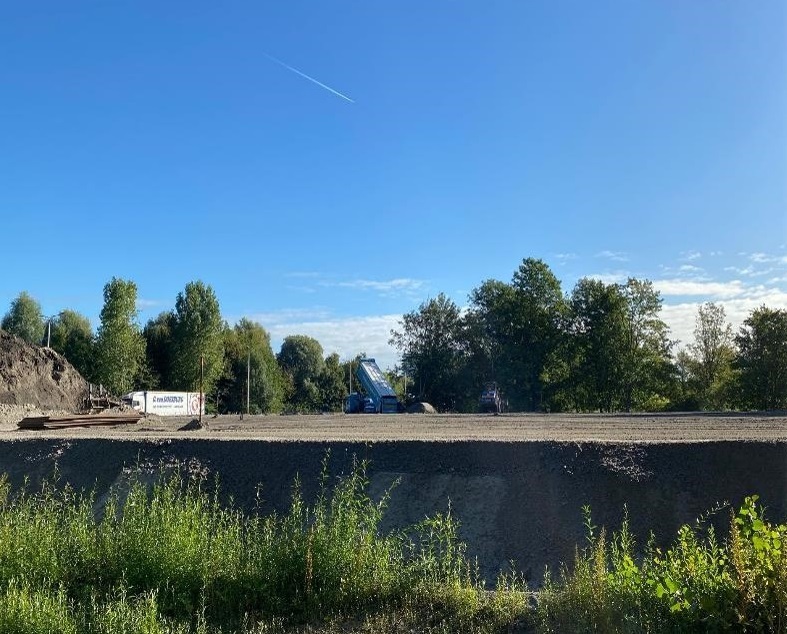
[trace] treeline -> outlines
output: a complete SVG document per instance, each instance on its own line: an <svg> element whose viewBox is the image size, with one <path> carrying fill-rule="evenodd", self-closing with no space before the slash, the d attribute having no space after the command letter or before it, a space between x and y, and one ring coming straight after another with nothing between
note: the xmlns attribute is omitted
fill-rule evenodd
<svg viewBox="0 0 787 634"><path fill-rule="evenodd" d="M221 412L245 412L248 408L251 413L274 413L282 411L340 411L345 393L350 361L341 362L337 354L324 356L320 343L311 337L300 335L286 337L277 356L273 353L269 333L259 324L244 318L232 327L223 319L214 289L200 281L191 282L176 296L174 309L163 312L140 327L138 320L136 283L114 277L104 288L104 302L97 331L93 332L89 320L73 310L65 309L51 317L44 317L38 302L25 291L16 298L0 323L0 327L36 345L47 345L65 356L88 381L105 386L112 394L120 395L136 390L199 391L201 381L209 410Z"/></svg>
<svg viewBox="0 0 787 634"><path fill-rule="evenodd" d="M424 302L419 309L405 315L389 341L402 355L402 370L409 378L415 394L442 410L475 411L480 389L486 381L496 381L512 411L644 411L667 410L768 409L787 408L787 310L762 307L752 311L736 334L727 322L723 307L710 302L699 306L693 342L679 350L661 316L662 300L650 281L631 278L624 284L608 284L593 278L581 278L568 295L548 265L539 259L524 259L509 283L488 279L470 293L469 309L463 310L443 294Z"/></svg>
<svg viewBox="0 0 787 634"><path fill-rule="evenodd" d="M426 400L442 411L477 411L479 393L486 382L497 382L511 411L621 411L763 409L787 408L787 310L762 307L753 310L736 334L727 320L723 307L710 302L699 306L693 342L679 349L661 316L662 300L650 281L631 278L624 284L608 284L593 278L580 279L570 293L563 293L560 282L545 261L528 258L515 271L510 283L488 279L470 293L468 309L463 310L442 293L403 317L389 342L401 353L402 365L388 371L388 378L403 400ZM358 358L342 361L337 354L325 356L319 341L304 335L287 336L277 354L272 351L269 333L259 324L245 318L231 326L223 319L214 290L201 281L191 282L176 296L174 306L140 327L138 323L137 286L131 281L114 278L104 286L104 303L96 333L87 318L68 308L45 319L36 300L24 291L13 301L0 326L34 344L48 345L62 354L91 382L101 384L117 395L140 389L198 391L201 378L211 411L240 412L248 409L253 413L340 411L352 366Z"/></svg>

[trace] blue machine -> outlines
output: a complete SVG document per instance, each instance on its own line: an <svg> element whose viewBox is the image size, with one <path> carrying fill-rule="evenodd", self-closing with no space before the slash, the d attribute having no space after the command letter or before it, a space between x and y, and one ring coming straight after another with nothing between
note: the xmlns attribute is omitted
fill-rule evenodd
<svg viewBox="0 0 787 634"><path fill-rule="evenodd" d="M398 397L373 358L361 359L355 374L367 394L367 398L363 399L356 393L350 395L345 402L345 411L349 413L357 413L361 412L372 413L397 413L399 409Z"/></svg>

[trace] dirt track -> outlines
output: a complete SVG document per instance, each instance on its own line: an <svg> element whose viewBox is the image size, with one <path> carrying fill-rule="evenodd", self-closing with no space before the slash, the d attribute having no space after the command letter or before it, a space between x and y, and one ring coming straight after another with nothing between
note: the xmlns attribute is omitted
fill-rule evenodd
<svg viewBox="0 0 787 634"><path fill-rule="evenodd" d="M50 436L139 439L164 437L241 440L382 442L415 440L430 441L461 441L466 440L508 442L535 441L623 443L672 443L726 441L787 441L787 413L773 414L750 413L716 414L568 415L563 414L453 415L342 415L250 416L241 420L239 416L203 417L204 428L196 431L179 431L191 418L171 419L152 417L132 425L109 428L85 428L54 432L31 432L18 430L16 426L19 416L8 416L0 422L0 439Z"/></svg>

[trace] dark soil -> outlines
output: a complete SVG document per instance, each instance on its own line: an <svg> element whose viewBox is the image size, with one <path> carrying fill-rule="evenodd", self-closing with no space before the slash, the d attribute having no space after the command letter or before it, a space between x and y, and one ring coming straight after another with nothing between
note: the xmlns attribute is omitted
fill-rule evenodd
<svg viewBox="0 0 787 634"><path fill-rule="evenodd" d="M42 410L62 410L77 411L81 408L88 386L87 382L65 358L51 349L30 345L18 337L0 330L0 404L15 405L31 405Z"/></svg>

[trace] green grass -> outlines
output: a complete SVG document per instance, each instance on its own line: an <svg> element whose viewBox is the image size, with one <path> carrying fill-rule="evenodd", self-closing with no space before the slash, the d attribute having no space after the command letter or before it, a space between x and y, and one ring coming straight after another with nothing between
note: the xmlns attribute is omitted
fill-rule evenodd
<svg viewBox="0 0 787 634"><path fill-rule="evenodd" d="M365 464L358 464L352 472L331 482L324 474L315 504L308 506L296 481L287 514L250 517L220 502L218 488L206 489L206 481L177 474L161 478L152 488L135 478L127 489L110 497L99 520L93 515L94 498L52 481L33 492L26 489L13 496L7 479L0 480L0 615L1 632L267 632L319 623L325 628L375 628L388 618L405 626L433 622L435 632L441 627L491 631L518 600L524 610L525 589L510 582L505 601L489 598L465 556L464 546L457 537L457 522L449 514L433 516L406 530L386 533L380 529L388 497L376 502L369 497Z"/></svg>
<svg viewBox="0 0 787 634"><path fill-rule="evenodd" d="M721 539L706 519L680 529L670 546L659 550L652 539L638 548L626 522L612 534L593 526L590 509L585 509L586 543L577 548L573 567L563 566L555 577L548 575L535 603L523 579L514 572L501 576L493 592L485 590L457 535L458 523L450 513L432 516L402 531L384 532L381 527L389 497L376 501L370 498L364 463L334 481L323 475L315 503L308 506L296 481L288 511L284 515L250 516L221 503L218 488L178 473L160 479L152 487L137 479L110 498L99 518L94 515L94 498L52 480L37 490L13 493L6 478L0 479L0 633L49 634L266 634L427 633L566 632L787 632L787 526L770 523L754 495L731 515L729 532Z"/></svg>

